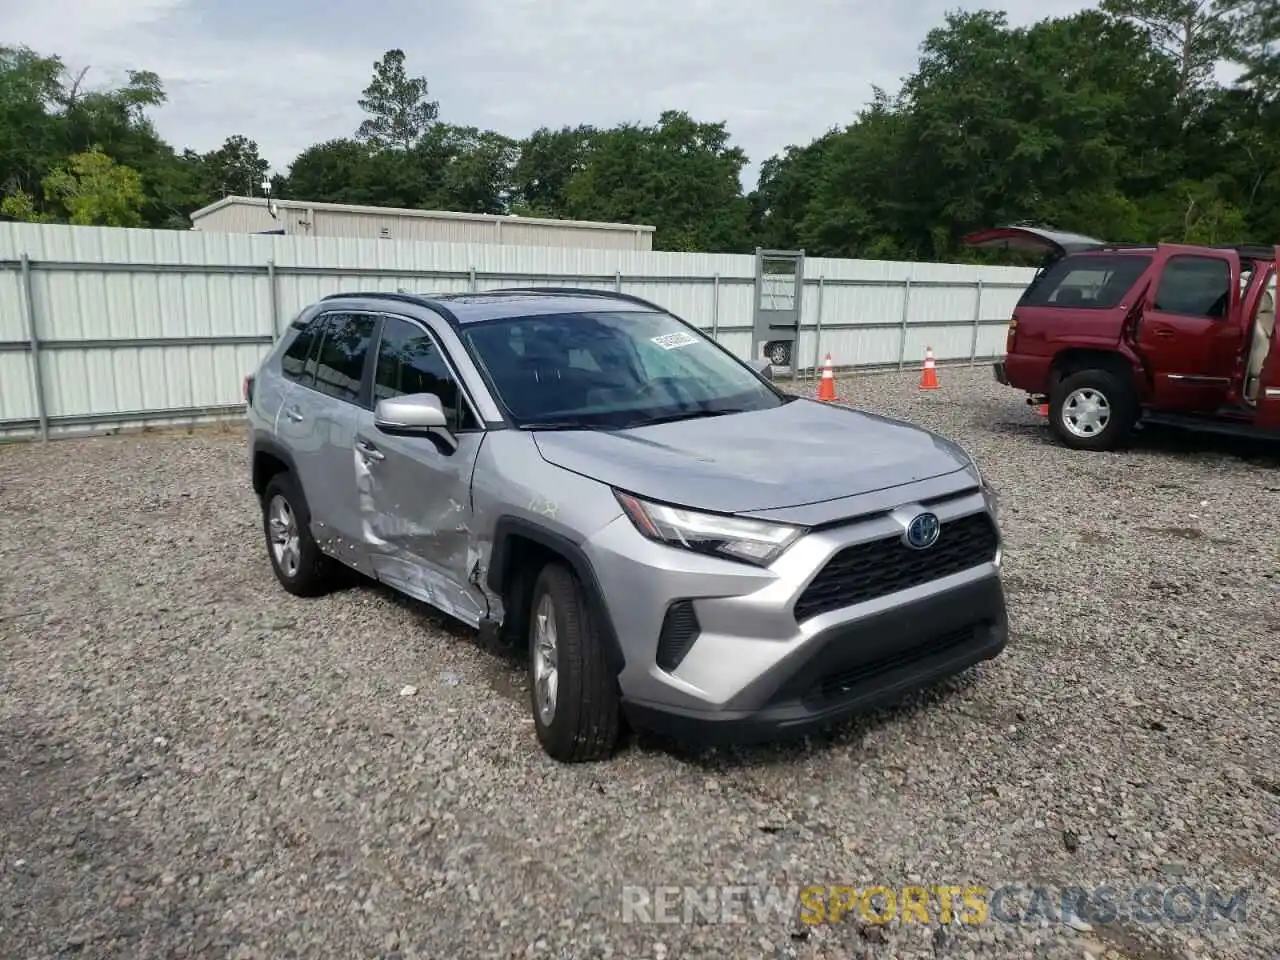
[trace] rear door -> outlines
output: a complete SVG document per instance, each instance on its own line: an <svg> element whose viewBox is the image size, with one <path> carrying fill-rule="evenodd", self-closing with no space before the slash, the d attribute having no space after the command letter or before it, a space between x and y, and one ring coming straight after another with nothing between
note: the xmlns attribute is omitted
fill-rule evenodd
<svg viewBox="0 0 1280 960"><path fill-rule="evenodd" d="M426 393L437 395L449 421L449 436L394 435L377 428L373 409L360 410L348 457L354 456L360 541L377 578L474 626L488 611L482 592L469 579L475 537L471 503L471 479L484 435L475 407L437 336L423 323L403 317L384 315L372 375L372 403L402 395Z"/></svg>
<svg viewBox="0 0 1280 960"><path fill-rule="evenodd" d="M1176 245L1161 245L1157 252L1154 278L1146 291L1136 335L1138 349L1152 383L1152 405L1160 410L1189 412L1213 412L1226 401L1235 374L1241 334L1238 319L1241 301L1239 256L1235 251Z"/></svg>
<svg viewBox="0 0 1280 960"><path fill-rule="evenodd" d="M352 452L358 412L371 406L364 380L365 367L372 361L371 343L377 322L375 314L343 311L322 314L313 323L316 340L303 366L295 374L295 384L285 399L278 428L295 460L310 514L313 534L322 543L338 538L350 543L359 531Z"/></svg>
<svg viewBox="0 0 1280 960"><path fill-rule="evenodd" d="M1259 428L1280 431L1280 323L1271 330L1270 347L1262 368L1261 382L1258 395L1255 423ZM1273 299L1279 292L1274 273L1270 282ZM1276 249L1277 264L1280 264L1280 245Z"/></svg>

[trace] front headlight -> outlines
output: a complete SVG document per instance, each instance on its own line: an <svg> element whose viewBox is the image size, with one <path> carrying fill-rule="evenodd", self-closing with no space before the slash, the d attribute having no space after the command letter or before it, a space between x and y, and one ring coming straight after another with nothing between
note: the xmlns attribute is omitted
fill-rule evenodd
<svg viewBox="0 0 1280 960"><path fill-rule="evenodd" d="M615 495L622 508L637 530L648 539L702 553L721 556L765 566L774 561L804 533L805 528L751 519L706 513L644 501L629 494L615 490Z"/></svg>

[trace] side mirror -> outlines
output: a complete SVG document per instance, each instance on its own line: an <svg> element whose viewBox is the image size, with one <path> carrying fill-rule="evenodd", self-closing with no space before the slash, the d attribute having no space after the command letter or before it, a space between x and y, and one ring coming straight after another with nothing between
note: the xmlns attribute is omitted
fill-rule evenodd
<svg viewBox="0 0 1280 960"><path fill-rule="evenodd" d="M765 379L771 381L773 380L773 368L772 364L768 359L762 358L754 358L748 361L749 366Z"/></svg>
<svg viewBox="0 0 1280 960"><path fill-rule="evenodd" d="M405 435L423 434L447 428L447 419L438 396L431 394L411 394L382 400L377 403L374 414L375 428L387 433Z"/></svg>

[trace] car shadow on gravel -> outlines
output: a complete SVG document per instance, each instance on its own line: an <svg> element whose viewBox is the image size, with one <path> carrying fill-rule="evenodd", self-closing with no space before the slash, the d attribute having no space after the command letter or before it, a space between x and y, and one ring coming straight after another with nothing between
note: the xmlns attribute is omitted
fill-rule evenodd
<svg viewBox="0 0 1280 960"><path fill-rule="evenodd" d="M1275 468L1280 467L1280 442L1241 437L1151 424L1143 426L1132 434L1128 444L1114 452L1121 455L1127 452L1175 456L1234 458L1253 465ZM999 420L982 425L987 432L1012 438L1017 442L1027 442L1062 450L1064 454L1072 452L1061 443L1043 421L1027 422ZM1082 451L1079 456L1090 456Z"/></svg>
<svg viewBox="0 0 1280 960"><path fill-rule="evenodd" d="M425 603L382 584L366 580L365 585L393 604L408 612L423 630L446 634L451 642L470 645L480 650L485 656L481 671L490 688L505 699L524 705L529 697L526 680L527 659L516 646L497 643L483 644L478 631Z"/></svg>
<svg viewBox="0 0 1280 960"><path fill-rule="evenodd" d="M703 746L644 731L632 732L624 748L644 753L661 753L709 773L763 766L785 765L804 762L814 754L857 747L866 735L882 727L906 723L919 714L949 706L953 712L966 713L955 701L981 680L978 671L972 669L926 688L909 693L887 706L851 717L802 736L791 736L768 742L721 746Z"/></svg>
<svg viewBox="0 0 1280 960"><path fill-rule="evenodd" d="M1280 467L1280 441L1265 441L1257 439L1180 429L1158 425L1147 425L1133 434L1129 449L1173 455L1231 457L1259 466L1275 468Z"/></svg>
<svg viewBox="0 0 1280 960"><path fill-rule="evenodd" d="M876 727L907 720L921 711L932 710L977 682L977 674L971 670L919 691L913 691L889 706L839 722L801 737L788 737L769 742L727 746L703 746L624 725L617 752L660 753L705 770L800 762L815 752L851 746ZM365 585L391 603L410 613L424 631L443 633L453 642L475 646L486 658L481 671L488 686L496 694L528 709L527 659L516 645L482 644L477 631L426 604L382 584L367 580Z"/></svg>

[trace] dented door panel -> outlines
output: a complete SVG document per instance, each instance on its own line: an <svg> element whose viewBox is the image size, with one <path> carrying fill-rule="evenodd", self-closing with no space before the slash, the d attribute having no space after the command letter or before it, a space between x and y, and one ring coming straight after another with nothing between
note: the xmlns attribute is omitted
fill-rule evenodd
<svg viewBox="0 0 1280 960"><path fill-rule="evenodd" d="M376 429L372 412L362 410L349 456L355 479L361 524L360 541L372 573L380 580L475 627L487 612L487 604L478 583L479 557L473 545L474 528L470 489L476 461L485 435L480 431L456 434L457 449L452 450L428 437L391 436Z"/></svg>

